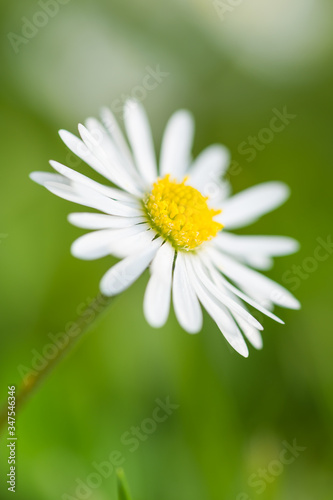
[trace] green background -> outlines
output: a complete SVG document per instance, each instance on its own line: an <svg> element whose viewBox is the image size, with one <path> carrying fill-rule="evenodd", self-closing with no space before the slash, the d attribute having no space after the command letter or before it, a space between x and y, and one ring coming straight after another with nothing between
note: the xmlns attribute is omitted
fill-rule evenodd
<svg viewBox="0 0 333 500"><path fill-rule="evenodd" d="M67 224L66 215L78 208L54 196L30 181L27 175L34 170L51 170L47 162L52 158L88 173L88 169L69 155L56 132L62 127L76 133L76 124L91 115L96 116L101 105L118 103L141 86L149 66L170 74L153 90L147 91L142 101L149 114L158 151L166 119L178 108L190 108L196 120L195 155L214 141L227 145L240 168L230 176L235 192L264 181L281 180L292 186L292 197L283 207L244 230L243 234L278 234L296 237L301 243L301 251L278 260L268 275L292 290L302 303L301 311L277 310L287 324L283 327L265 318L264 349L244 359L230 349L212 320L206 314L202 333L190 337L178 325L172 312L166 326L156 331L146 324L141 307L148 272L120 297L50 377L20 414L17 426L17 500L57 500L65 493L74 496L77 478L84 480L94 471L92 463L104 461L115 449L120 451L135 500L211 499L266 500L332 500L333 379L332 374L332 255L321 249L323 260L314 259L319 237L326 241L332 230L332 57L333 53L332 2L317 0L231 2L224 15L211 0L171 0L166 2L147 0L70 0L15 52L9 33L22 36L22 26L42 9L36 1L2 1L0 5L1 43L1 215L0 236L1 296L1 401L6 399L7 385L20 384L19 365L31 366L34 348L40 353L48 341L47 334L62 332L68 321L75 318L77 307L97 295L99 279L114 261L111 257L92 262L78 261L70 255L70 243L83 232ZM151 416L157 400L168 398L180 407L132 452L121 441L122 434ZM275 108L284 109L297 116L261 150L251 163L239 146L268 126ZM307 448L290 464L274 469L285 441ZM89 496L93 500L114 500L116 480L114 473ZM7 451L5 435L0 439L0 497L6 498ZM264 483L264 492L247 482L261 470L268 468L279 472ZM295 265L304 277L295 279Z"/></svg>

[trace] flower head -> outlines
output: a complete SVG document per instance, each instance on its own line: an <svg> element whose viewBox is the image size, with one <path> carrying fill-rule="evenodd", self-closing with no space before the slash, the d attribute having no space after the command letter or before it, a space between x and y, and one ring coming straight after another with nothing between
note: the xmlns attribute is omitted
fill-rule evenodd
<svg viewBox="0 0 333 500"><path fill-rule="evenodd" d="M272 311L274 305L295 309L301 306L290 292L257 271L271 268L273 256L285 255L295 252L299 245L292 238L273 236L238 236L228 231L254 223L259 217L281 205L290 194L287 186L279 182L267 182L230 197L230 185L223 178L229 162L229 152L222 145L213 145L204 150L195 160L191 161L191 149L194 129L191 115L185 111L177 111L168 122L162 143L159 166L156 161L149 123L141 104L129 102L124 117L129 147L112 113L105 108L102 112L102 123L92 118L88 119L85 126L79 125L80 139L66 131L60 131L61 138L74 153L108 181L107 185L93 180L55 161L49 162L57 173L33 172L31 178L62 198L96 210L95 213L71 213L68 220L76 226L93 231L77 239L72 246L72 254L78 258L90 260L112 255L122 259L107 271L100 283L101 292L110 297L128 288L149 266L151 275L144 295L144 310L147 320L152 326L160 327L167 321L172 296L175 313L181 326L190 333L199 332L202 326L202 305L212 317L229 343L243 356L248 356L248 348L243 335L257 348L262 348L261 331L264 327L248 312L246 303L278 322L283 323Z"/></svg>
<svg viewBox="0 0 333 500"><path fill-rule="evenodd" d="M207 202L208 198L203 196L198 190L189 185L185 185L186 177L181 183L171 179L168 173L164 178L157 180L154 184L144 203L150 225L155 228L156 232L170 242L176 250L193 250L205 242L216 236L223 226L214 220L214 216L219 214L222 210L215 210L209 207Z"/></svg>

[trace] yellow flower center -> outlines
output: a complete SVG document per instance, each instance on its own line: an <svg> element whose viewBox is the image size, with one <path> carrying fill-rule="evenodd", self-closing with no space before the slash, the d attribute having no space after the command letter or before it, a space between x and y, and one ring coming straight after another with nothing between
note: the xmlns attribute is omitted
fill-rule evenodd
<svg viewBox="0 0 333 500"><path fill-rule="evenodd" d="M159 179L154 183L152 191L147 197L144 203L145 208L150 224L161 236L170 241L175 248L179 250L191 250L199 246L204 242L212 239L221 230L223 226L212 219L222 210L216 210L208 207L207 200L199 191L192 187L185 185L187 177L180 183L170 179L170 175L167 175L163 178Z"/></svg>

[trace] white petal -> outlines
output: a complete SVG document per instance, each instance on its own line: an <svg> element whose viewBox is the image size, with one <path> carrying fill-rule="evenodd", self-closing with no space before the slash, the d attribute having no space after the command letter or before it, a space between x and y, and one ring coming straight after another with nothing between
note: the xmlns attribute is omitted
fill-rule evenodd
<svg viewBox="0 0 333 500"><path fill-rule="evenodd" d="M124 111L124 117L126 130L133 152L136 162L137 167L142 177L147 184L150 185L156 180L157 176L156 157L155 159L154 147L149 124L145 111L141 104L131 100L126 103Z"/></svg>
<svg viewBox="0 0 333 500"><path fill-rule="evenodd" d="M246 264L259 270L268 270L272 268L274 264L274 262L272 258L268 257L265 255L259 255L249 254L251 255L244 256L241 258Z"/></svg>
<svg viewBox="0 0 333 500"><path fill-rule="evenodd" d="M240 331L232 317L226 308L221 303L216 300L215 296L211 294L209 290L204 286L201 279L197 274L196 262L192 259L187 259L186 263L191 282L199 299L203 306L211 316L226 339L233 348L240 354L246 358L248 355L248 349Z"/></svg>
<svg viewBox="0 0 333 500"><path fill-rule="evenodd" d="M237 322L242 332L252 345L257 349L262 349L263 343L261 332L259 331L251 325L248 324L245 320L235 313L233 315ZM241 305L243 305L239 299L229 291L227 289L226 292L232 297ZM245 307L246 311L248 309Z"/></svg>
<svg viewBox="0 0 333 500"><path fill-rule="evenodd" d="M108 173L110 169L108 163L108 159L107 155L102 146L103 142L103 138L99 137L95 138L91 132L82 124L78 124L78 130L82 140L91 153L101 162Z"/></svg>
<svg viewBox="0 0 333 500"><path fill-rule="evenodd" d="M139 253L149 246L154 238L156 238L156 233L147 225L148 229L140 233L128 236L121 239L114 240L110 246L110 253L116 257L121 258L121 259L135 254Z"/></svg>
<svg viewBox="0 0 333 500"><path fill-rule="evenodd" d="M142 187L138 185L134 177L127 172L123 165L115 161L107 155L99 143L95 139L86 127L79 123L78 128L79 132L84 143L92 153L103 165L105 169L105 175L114 183L126 191L137 196L141 196L143 192Z"/></svg>
<svg viewBox="0 0 333 500"><path fill-rule="evenodd" d="M252 288L254 292L266 297L270 301L282 307L294 309L300 309L300 302L287 290L267 277L245 266L231 258L212 250L209 250L216 266L227 276L241 287Z"/></svg>
<svg viewBox="0 0 333 500"><path fill-rule="evenodd" d="M213 193L213 189L220 189L224 186L221 182L221 178L224 174L230 161L230 154L227 148L221 145L216 144L208 147L202 151L193 163L189 171L189 184L196 188L205 196L211 196ZM214 192L214 199L218 198L218 194L222 199L221 193Z"/></svg>
<svg viewBox="0 0 333 500"><path fill-rule="evenodd" d="M151 276L147 285L144 298L144 310L145 316L149 324L154 327L160 327L164 325L167 319L169 313L172 281L172 271L175 251L171 245L166 242L165 244L160 247L151 265Z"/></svg>
<svg viewBox="0 0 333 500"><path fill-rule="evenodd" d="M195 255L191 256L192 262L192 266L196 275L205 287L215 299L219 301L229 309L234 312L238 314L251 325L260 330L263 329L262 325L247 311L225 293L222 292L220 288L217 287L209 275L204 267L200 258Z"/></svg>
<svg viewBox="0 0 333 500"><path fill-rule="evenodd" d="M113 140L118 150L122 156L126 160L128 164L135 168L134 165L132 155L128 146L121 130L113 113L107 108L102 108L101 113L102 120L104 125L107 129Z"/></svg>
<svg viewBox="0 0 333 500"><path fill-rule="evenodd" d="M80 228L93 230L96 229L116 229L128 227L145 222L145 217L122 217L102 214L90 213L79 212L77 213L72 213L68 215L68 221L75 226Z"/></svg>
<svg viewBox="0 0 333 500"><path fill-rule="evenodd" d="M263 348L263 341L261 333L250 325L249 325L241 318L237 318L238 323L243 333L251 344L252 344L252 346L259 350Z"/></svg>
<svg viewBox="0 0 333 500"><path fill-rule="evenodd" d="M103 277L100 283L100 288L102 293L107 296L113 296L127 289L144 271L148 266L156 253L162 242L162 239L156 239L146 248L140 252L134 255L132 255L124 259L112 267Z"/></svg>
<svg viewBox="0 0 333 500"><path fill-rule="evenodd" d="M268 182L250 188L224 201L221 206L222 213L215 218L228 229L232 229L245 226L254 222L263 215L273 210L285 202L289 195L289 187L280 182Z"/></svg>
<svg viewBox="0 0 333 500"><path fill-rule="evenodd" d="M74 241L71 247L71 252L73 256L85 260L93 260L112 254L112 246L113 242L117 243L125 238L139 234L142 232L147 231L148 227L144 224L122 229L108 229L95 231L84 235Z"/></svg>
<svg viewBox="0 0 333 500"><path fill-rule="evenodd" d="M69 185L70 183L68 180L61 175L56 174L47 172L33 172L29 174L30 179L39 184L43 186L45 186L46 183L51 182L61 183Z"/></svg>
<svg viewBox="0 0 333 500"><path fill-rule="evenodd" d="M250 325L242 318L236 314L234 314L234 316L242 332L252 345L257 349L262 349L263 345L262 337L260 332L251 325Z"/></svg>
<svg viewBox="0 0 333 500"><path fill-rule="evenodd" d="M105 167L102 162L98 160L81 140L73 134L65 130L59 130L59 134L61 138L67 147L77 156L90 166L97 172L112 182L114 181L109 175Z"/></svg>
<svg viewBox="0 0 333 500"><path fill-rule="evenodd" d="M66 200L99 210L108 214L115 215L132 217L141 216L143 212L138 209L106 197L84 186L77 185L71 186L66 186L68 185L52 182L48 182L44 185L49 191Z"/></svg>
<svg viewBox="0 0 333 500"><path fill-rule="evenodd" d="M200 258L202 258L208 269L216 285L224 287L231 291L232 293L240 298L267 316L279 323L284 324L282 320L260 304L256 301L252 299L226 280L217 270L212 264L209 259L208 259L203 256ZM212 255L212 259L214 262L214 254L210 254Z"/></svg>
<svg viewBox="0 0 333 500"><path fill-rule="evenodd" d="M151 244L152 240L156 237L156 233L147 226L140 225L134 227L140 227L140 231L129 231L126 233L124 228L122 233L113 234L116 230L111 230L111 235L105 235L104 241L102 241L101 237L94 237L89 235L95 233L90 233L81 237L83 239L80 243L80 247L75 247L75 253L77 257L86 260L91 260L103 257L109 255L122 259L141 252ZM129 230L133 228L125 228ZM99 233L100 231L95 232Z"/></svg>
<svg viewBox="0 0 333 500"><path fill-rule="evenodd" d="M262 293L256 289L254 290L250 283L246 284L244 283L241 288L247 297L251 299L271 313L274 309L274 305L272 301L268 300L270 299ZM285 324L284 323L279 317L281 324ZM236 288L235 286L236 290L238 290L237 286ZM242 299L245 301L247 300Z"/></svg>
<svg viewBox="0 0 333 500"><path fill-rule="evenodd" d="M63 176L72 181L71 185L75 185L77 183L84 185L110 198L139 206L139 203L137 198L130 194L115 188L110 187L99 183L82 174L79 173L60 163L56 161L51 160L49 163L53 168Z"/></svg>
<svg viewBox="0 0 333 500"><path fill-rule="evenodd" d="M135 179L136 183L142 187L142 181L139 176L137 171L134 166L133 162L128 160L128 157L123 155L119 150L113 140L111 136L100 122L94 118L88 118L86 121L86 127L89 131L92 136L97 138L98 143L105 153L107 157L113 165L121 165L121 168L126 169L131 176Z"/></svg>
<svg viewBox="0 0 333 500"><path fill-rule="evenodd" d="M222 231L213 241L215 245L222 250L234 255L247 256L248 254L272 256L280 256L292 254L299 249L299 245L297 241L289 237L275 236L243 236L235 235Z"/></svg>
<svg viewBox="0 0 333 500"><path fill-rule="evenodd" d="M176 257L173 281L173 303L175 312L180 325L189 333L196 333L200 331L202 327L202 311L198 300L193 288L189 281L185 264L185 258L181 252L179 252Z"/></svg>
<svg viewBox="0 0 333 500"><path fill-rule="evenodd" d="M162 141L160 163L160 176L163 177L168 174L181 181L184 176L190 161L190 156L192 147L194 131L194 122L191 114L185 110L180 110L172 115L167 124Z"/></svg>

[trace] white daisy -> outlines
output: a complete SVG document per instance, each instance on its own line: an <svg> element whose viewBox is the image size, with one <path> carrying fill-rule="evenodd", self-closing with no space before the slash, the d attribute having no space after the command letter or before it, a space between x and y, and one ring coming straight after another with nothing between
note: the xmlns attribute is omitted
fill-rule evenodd
<svg viewBox="0 0 333 500"><path fill-rule="evenodd" d="M248 356L248 348L243 335L257 348L262 348L261 325L248 311L244 302L278 322L284 323L271 312L274 305L298 310L300 305L290 292L252 268L263 270L271 267L272 257L294 253L299 245L292 238L273 236L238 236L228 231L254 223L259 217L281 205L289 195L288 186L279 182L267 182L230 197L228 183L222 180L229 162L229 152L222 145L213 145L204 150L195 160L190 160L194 129L192 116L186 111L178 111L169 120L163 138L158 168L148 119L141 104L131 101L125 107L124 120L130 149L112 113L107 109L102 110L102 123L92 118L78 127L81 139L62 129L60 135L65 144L80 158L115 186L101 184L55 161L49 162L57 173L33 172L30 178L62 198L94 209L102 213L71 213L68 220L76 226L93 231L77 239L72 246L72 254L78 258L90 260L112 255L122 259L107 271L100 283L101 292L107 296L114 296L127 288L150 266L150 278L144 295L144 312L147 320L153 327L161 327L167 320L172 296L175 313L181 326L189 333L199 332L202 327L202 305L211 316L231 346L243 356Z"/></svg>

